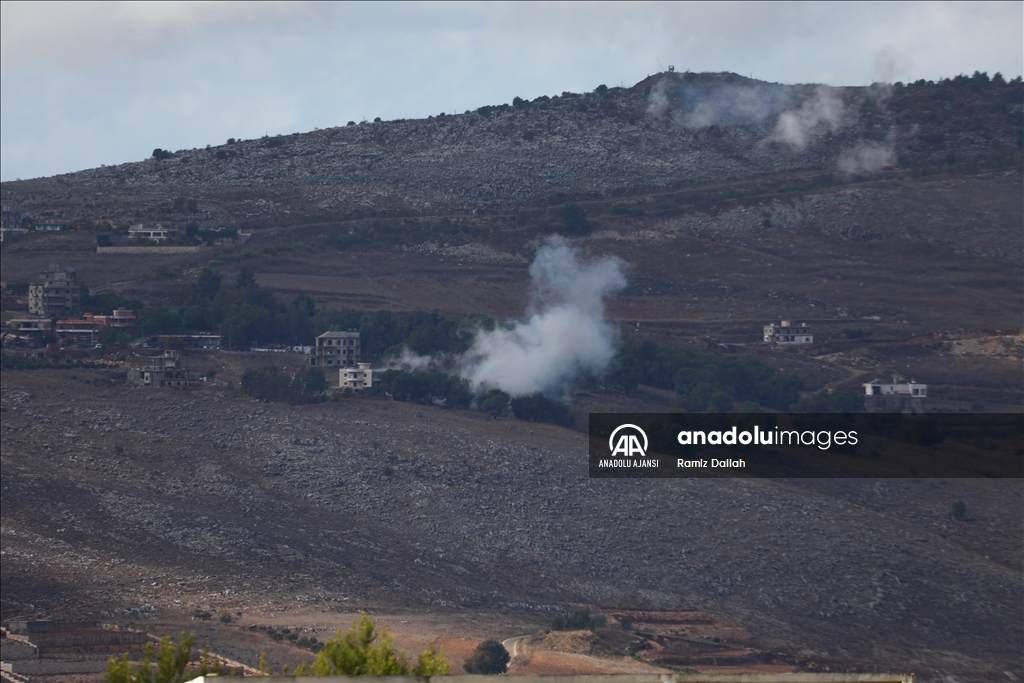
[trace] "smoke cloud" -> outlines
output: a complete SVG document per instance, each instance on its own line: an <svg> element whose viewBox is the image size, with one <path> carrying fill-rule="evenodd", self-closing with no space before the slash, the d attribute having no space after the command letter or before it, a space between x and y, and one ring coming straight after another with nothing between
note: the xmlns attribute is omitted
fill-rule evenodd
<svg viewBox="0 0 1024 683"><path fill-rule="evenodd" d="M606 369L615 352L616 329L604 319L604 300L625 287L624 263L613 256L588 262L583 260L579 252L558 235L549 238L538 250L530 269L532 296L524 319L497 326L492 330L478 330L471 348L460 356L419 356L407 350L389 362L389 367L409 371L452 371L469 380L477 394L496 387L515 397L540 392L550 395L565 394L574 378L585 372L600 374Z"/></svg>
<svg viewBox="0 0 1024 683"><path fill-rule="evenodd" d="M860 144L854 148L841 152L838 161L838 166L841 171L852 174L862 172L874 173L880 171L884 165L893 163L894 155L893 145L869 142Z"/></svg>
<svg viewBox="0 0 1024 683"><path fill-rule="evenodd" d="M781 112L770 140L785 143L798 150L806 149L809 143L821 135L834 132L840 128L843 122L844 106L841 99L832 88L822 86L817 88L814 95L802 103L799 108Z"/></svg>
<svg viewBox="0 0 1024 683"><path fill-rule="evenodd" d="M584 372L601 373L614 356L615 329L604 320L604 299L625 287L624 265L618 258L608 257L585 263L578 252L559 236L552 236L538 251L530 269L533 291L526 318L511 325L479 332L472 347L459 362L460 375L470 380L475 389L499 388L514 396L543 392L550 394L563 392L574 377Z"/></svg>

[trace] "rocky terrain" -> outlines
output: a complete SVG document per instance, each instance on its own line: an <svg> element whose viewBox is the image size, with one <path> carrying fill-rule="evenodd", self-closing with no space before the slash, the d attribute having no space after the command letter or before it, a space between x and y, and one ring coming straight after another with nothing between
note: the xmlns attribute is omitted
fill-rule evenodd
<svg viewBox="0 0 1024 683"><path fill-rule="evenodd" d="M1008 669L1020 675L1022 526L1020 481L590 481L586 475L584 435L559 428L489 419L478 413L357 399L301 408L259 403L224 387L152 392L112 383L108 370L82 370L71 380L65 370L3 373L3 617L64 612L135 621L162 614L224 609L267 614L299 608L337 611L372 605L429 610L514 612L542 619L572 603L607 609L702 609L744 625L754 645L780 652L806 650L853 667L874 666L990 677ZM965 501L970 520L957 523L948 512L953 500Z"/></svg>
<svg viewBox="0 0 1024 683"><path fill-rule="evenodd" d="M972 82L836 88L771 84L731 74L662 73L629 87L557 95L420 120L376 121L294 135L232 141L203 149L179 150L170 157L84 171L50 178L4 184L4 201L17 203L28 211L51 211L71 220L129 223L147 220L265 225L314 217L328 220L354 212L501 213L547 201L611 198L654 190L724 183L778 174L813 170L845 174L876 173L885 166L924 167L955 163L1013 165L1019 154L1022 131L1021 83ZM191 217L176 216L189 198L198 201Z"/></svg>
<svg viewBox="0 0 1024 683"><path fill-rule="evenodd" d="M125 369L142 361L127 349L72 352L114 364L107 369L4 371L0 384L3 619L55 617L110 621L177 633L183 625L250 665L265 648L279 664L299 655L246 626L271 623L328 636L363 609L409 624L410 651L440 633L465 657L480 638L521 636L580 606L651 629L649 660L683 666L695 652L684 638L718 637L739 664L809 668L913 670L925 680L1008 680L1023 677L1024 487L1019 480L754 481L588 480L584 428L588 411L662 411L672 406L673 392L643 387L629 395L593 389L572 396L575 430L381 400L350 399L302 407L256 402L235 389L244 368L276 364L295 371L304 358L274 354L193 352L192 367L217 369L217 382L182 390L148 391L125 386ZM529 303L529 264L568 201L582 204L590 227L572 241L586 255L619 257L627 266L628 285L606 308L621 334L670 345L755 358L802 379L807 389L840 388L895 375L929 383L930 409L1019 411L1024 404L1022 134L1021 82L960 82L833 89L760 83L729 74L666 73L629 87L571 94L416 121L364 122L334 129L178 151L165 158L3 185L3 198L34 216L67 219L76 232L28 235L0 252L5 283L27 283L54 261L74 269L90 288L177 308L177 292L210 266L231 283L242 264L283 301L308 294L318 306L519 318ZM157 221L243 228L248 238L190 253L98 254L94 230ZM605 670L558 639L518 663L520 672L608 671L648 666L630 661ZM811 323L817 343L799 352L761 344L761 325L782 319ZM707 613L714 627L667 628L665 613ZM27 312L25 298L4 292L3 320ZM191 619L224 613L242 625ZM955 501L966 503L966 520L950 515Z"/></svg>

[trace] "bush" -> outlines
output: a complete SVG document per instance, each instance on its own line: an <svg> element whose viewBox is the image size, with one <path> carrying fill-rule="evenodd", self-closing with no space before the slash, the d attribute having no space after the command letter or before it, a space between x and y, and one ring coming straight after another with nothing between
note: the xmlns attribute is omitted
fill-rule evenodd
<svg viewBox="0 0 1024 683"><path fill-rule="evenodd" d="M192 646L196 635L182 633L178 644L174 643L169 636L162 638L156 650L156 670L152 668L154 651L152 643L145 644L142 656L134 669L129 659L129 654L125 653L121 659L113 658L108 660L105 675L105 683L174 683L184 680L184 671L190 660ZM204 658L202 675L204 674L209 661Z"/></svg>
<svg viewBox="0 0 1024 683"><path fill-rule="evenodd" d="M962 501L957 501L952 504L951 511L952 517L958 521L965 521L967 517L966 510L966 504Z"/></svg>
<svg viewBox="0 0 1024 683"><path fill-rule="evenodd" d="M592 629L603 627L606 622L605 617L591 615L588 610L576 610L568 617L559 615L554 618L551 626L552 630L560 631L563 630L577 630Z"/></svg>
<svg viewBox="0 0 1024 683"><path fill-rule="evenodd" d="M496 640L490 639L479 644L464 664L465 673L489 675L502 674L506 672L511 656L501 643Z"/></svg>
<svg viewBox="0 0 1024 683"><path fill-rule="evenodd" d="M409 668L403 653L396 653L393 646L393 640L384 628L378 633L373 619L364 615L344 635L339 628L336 637L323 644L311 668L312 675L317 676L426 676L445 675L450 673L450 667L444 655L443 649L438 649L433 642L429 648L420 653L415 667ZM300 665L300 669L295 671L298 676L305 673L305 665Z"/></svg>
<svg viewBox="0 0 1024 683"><path fill-rule="evenodd" d="M322 369L317 367L300 369L293 378L288 378L281 369L275 366L246 370L242 378L242 388L245 393L261 400L278 401L286 401L291 404L310 403L318 400L327 387L326 379Z"/></svg>
<svg viewBox="0 0 1024 683"><path fill-rule="evenodd" d="M541 392L530 395L514 398L510 403L513 414L519 419L537 422L551 423L563 426L570 426L574 420L573 414L567 406L559 402L548 399Z"/></svg>
<svg viewBox="0 0 1024 683"><path fill-rule="evenodd" d="M562 209L560 215L564 230L567 234L574 235L582 235L587 233L591 230L585 212L578 204L567 204Z"/></svg>
<svg viewBox="0 0 1024 683"><path fill-rule="evenodd" d="M499 417L507 412L510 402L510 395L498 389L492 389L484 395L480 403L480 410L490 415L494 418Z"/></svg>

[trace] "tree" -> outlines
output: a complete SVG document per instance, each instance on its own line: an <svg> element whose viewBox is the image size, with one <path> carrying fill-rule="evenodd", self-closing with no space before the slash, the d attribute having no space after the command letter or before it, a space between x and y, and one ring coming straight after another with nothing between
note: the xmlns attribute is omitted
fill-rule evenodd
<svg viewBox="0 0 1024 683"><path fill-rule="evenodd" d="M488 675L505 673L509 662L511 658L509 653L501 643L496 640L490 639L479 644L464 664L464 670L469 674L481 674Z"/></svg>
<svg viewBox="0 0 1024 683"><path fill-rule="evenodd" d="M410 670L403 653L395 653L392 639L384 628L377 632L375 620L363 614L345 634L339 629L334 638L326 642L310 668L311 676L345 675L350 676L398 676L411 675L420 676L443 675L450 673L450 667L445 659L443 649L437 649L433 643L417 657L417 665Z"/></svg>
<svg viewBox="0 0 1024 683"><path fill-rule="evenodd" d="M137 666L133 668L127 652L121 659L113 658L108 660L105 678L105 683L178 683L185 680L185 669L190 660L191 650L195 640L195 635L182 632L178 644L174 643L168 635L162 638L156 650L156 671L152 671L153 655L153 647L150 642L145 645L142 656Z"/></svg>
<svg viewBox="0 0 1024 683"><path fill-rule="evenodd" d="M201 273L196 285L196 292L200 300L208 300L213 298L220 289L222 277L218 272L210 268L204 268Z"/></svg>
<svg viewBox="0 0 1024 683"><path fill-rule="evenodd" d="M256 282L254 271L249 266L243 266L238 273L236 280L236 287L243 289L251 284L255 284Z"/></svg>
<svg viewBox="0 0 1024 683"><path fill-rule="evenodd" d="M564 229L567 234L578 235L589 233L590 228L585 211L577 204L566 204L562 210L560 216Z"/></svg>
<svg viewBox="0 0 1024 683"><path fill-rule="evenodd" d="M480 404L480 410L496 418L506 413L508 409L510 401L510 395L498 389L492 389L485 395Z"/></svg>

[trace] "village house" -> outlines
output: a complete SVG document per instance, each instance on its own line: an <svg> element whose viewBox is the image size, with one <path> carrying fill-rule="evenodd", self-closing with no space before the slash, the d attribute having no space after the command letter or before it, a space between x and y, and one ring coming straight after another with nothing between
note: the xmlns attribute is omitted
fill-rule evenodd
<svg viewBox="0 0 1024 683"><path fill-rule="evenodd" d="M865 408L870 412L887 408L899 408L903 410L922 411L923 407L923 399L927 398L927 385L910 380L909 382L900 382L894 377L892 383L885 383L877 379L863 384L865 391Z"/></svg>
<svg viewBox="0 0 1024 683"><path fill-rule="evenodd" d="M162 355L149 358L149 363L141 368L128 371L127 379L128 383L141 386L174 387L181 387L188 386L190 379L186 364L177 351L165 351Z"/></svg>
<svg viewBox="0 0 1024 683"><path fill-rule="evenodd" d="M158 243L167 241L176 238L177 231L163 227L163 225L158 223L155 227L148 227L143 224L138 224L130 226L129 231L129 239L146 239Z"/></svg>
<svg viewBox="0 0 1024 683"><path fill-rule="evenodd" d="M351 368L358 367L360 360L360 333L356 331L328 331L318 336L309 361L311 366L328 367Z"/></svg>
<svg viewBox="0 0 1024 683"><path fill-rule="evenodd" d="M805 323L798 324L783 320L778 324L772 323L764 326L763 335L763 342L781 345L813 344L813 335L810 327Z"/></svg>
<svg viewBox="0 0 1024 683"><path fill-rule="evenodd" d="M356 368L343 368L339 370L339 388L355 391L359 391L373 388L375 383L379 383L380 379L374 372L370 363L359 363Z"/></svg>
<svg viewBox="0 0 1024 683"><path fill-rule="evenodd" d="M130 328L135 325L136 317L132 309L115 309L112 315L94 315L90 313L84 313L80 319L58 319L56 325L56 335L60 341L67 343L80 343L95 344L99 339L100 332L103 327Z"/></svg>

